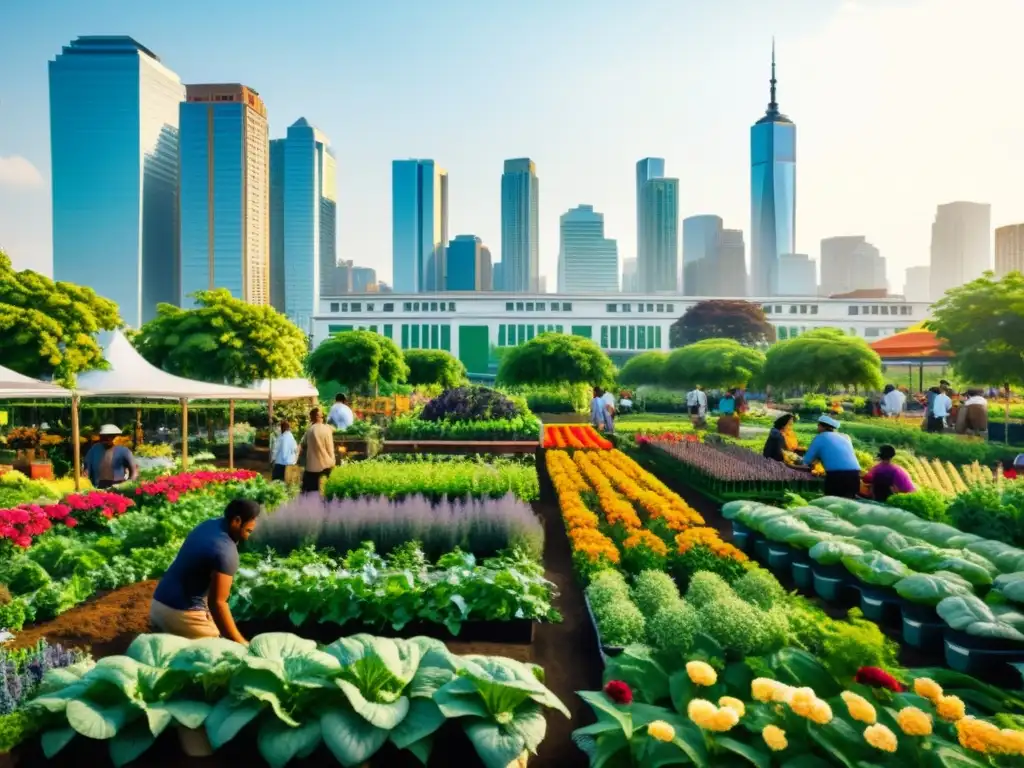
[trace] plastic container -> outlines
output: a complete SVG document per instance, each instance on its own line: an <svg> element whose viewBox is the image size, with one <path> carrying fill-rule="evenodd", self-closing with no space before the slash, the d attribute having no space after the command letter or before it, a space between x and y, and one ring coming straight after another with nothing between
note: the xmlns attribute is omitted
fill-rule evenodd
<svg viewBox="0 0 1024 768"><path fill-rule="evenodd" d="M759 536L754 543L754 558L763 564L767 564L768 560L770 542L762 536Z"/></svg>
<svg viewBox="0 0 1024 768"><path fill-rule="evenodd" d="M901 598L890 588L882 587L860 583L859 585L861 610L866 618L882 626L899 627L902 622L902 609Z"/></svg>
<svg viewBox="0 0 1024 768"><path fill-rule="evenodd" d="M810 560L805 560L793 559L791 563L791 570L794 586L799 590L803 592L811 592L814 588L814 581L812 568Z"/></svg>
<svg viewBox="0 0 1024 768"><path fill-rule="evenodd" d="M1010 664L1024 662L1024 650L1017 643L1017 648L1012 650L999 650L988 648L966 647L957 642L956 637L964 634L947 628L945 640L945 661L952 669L988 682L1006 687L1019 685L1020 676ZM971 638L976 641L982 638ZM991 643L996 646L997 641Z"/></svg>
<svg viewBox="0 0 1024 768"><path fill-rule="evenodd" d="M768 569L778 576L783 574L788 575L791 570L791 565L795 549L788 544L777 542L769 542L767 562Z"/></svg>
<svg viewBox="0 0 1024 768"><path fill-rule="evenodd" d="M734 546L744 552L749 554L752 550L753 538L753 530L747 526L735 520L732 523L732 537Z"/></svg>
<svg viewBox="0 0 1024 768"><path fill-rule="evenodd" d="M939 652L943 649L944 639L944 633L947 625L938 615L934 607L915 603L903 599L901 603L902 625L902 634L904 642L912 647L927 651Z"/></svg>
<svg viewBox="0 0 1024 768"><path fill-rule="evenodd" d="M852 607L858 603L860 598L856 583L845 568L840 565L831 565L825 566L815 563L812 568L814 592L824 600L842 607Z"/></svg>

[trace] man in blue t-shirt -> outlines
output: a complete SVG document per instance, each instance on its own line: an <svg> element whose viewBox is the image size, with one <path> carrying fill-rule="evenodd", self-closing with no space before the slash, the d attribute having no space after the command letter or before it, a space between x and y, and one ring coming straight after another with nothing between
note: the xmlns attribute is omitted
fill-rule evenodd
<svg viewBox="0 0 1024 768"><path fill-rule="evenodd" d="M857 496L860 490L861 471L851 440L837 431L840 427L840 422L829 415L822 415L818 421L818 434L811 442L801 462L809 467L819 459L825 471L824 489L825 495L853 498Z"/></svg>
<svg viewBox="0 0 1024 768"><path fill-rule="evenodd" d="M83 462L88 477L93 487L100 489L110 488L129 479L134 481L138 475L138 468L132 453L127 447L115 445L115 439L123 433L116 425L106 424L101 427L99 433L99 441L86 453Z"/></svg>
<svg viewBox="0 0 1024 768"><path fill-rule="evenodd" d="M186 538L175 559L162 578L153 596L150 619L156 631L192 639L223 636L240 643L248 643L236 627L227 602L239 561L237 546L239 541L245 541L254 530L261 507L254 500L236 499L227 504L223 517L205 521L194 528Z"/></svg>

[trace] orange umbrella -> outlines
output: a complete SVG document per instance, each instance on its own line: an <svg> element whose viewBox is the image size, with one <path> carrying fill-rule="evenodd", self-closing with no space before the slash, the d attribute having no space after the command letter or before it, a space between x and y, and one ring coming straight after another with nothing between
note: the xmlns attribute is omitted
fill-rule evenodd
<svg viewBox="0 0 1024 768"><path fill-rule="evenodd" d="M952 356L952 352L943 348L942 341L931 331L924 328L922 323L892 336L881 339L871 344L871 348L883 358L917 359L940 358L948 358Z"/></svg>

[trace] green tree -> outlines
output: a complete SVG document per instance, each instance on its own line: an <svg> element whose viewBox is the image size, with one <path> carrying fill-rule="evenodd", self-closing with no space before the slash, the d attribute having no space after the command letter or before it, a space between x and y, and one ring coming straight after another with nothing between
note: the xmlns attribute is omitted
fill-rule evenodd
<svg viewBox="0 0 1024 768"><path fill-rule="evenodd" d="M620 384L633 387L662 384L663 380L665 365L669 357L667 353L659 351L647 351L630 358L619 371L617 379Z"/></svg>
<svg viewBox="0 0 1024 768"><path fill-rule="evenodd" d="M810 331L794 339L777 343L768 349L761 379L766 384L781 388L805 387L818 391L828 391L836 387L859 387L878 390L883 386L880 358L862 338L848 335L835 328L823 328Z"/></svg>
<svg viewBox="0 0 1024 768"><path fill-rule="evenodd" d="M728 338L749 346L774 342L776 337L774 328L767 320L761 305L743 300L714 299L699 302L690 307L670 328L669 338L670 346L675 348L712 338Z"/></svg>
<svg viewBox="0 0 1024 768"><path fill-rule="evenodd" d="M338 333L322 343L310 353L306 360L306 370L319 382L334 381L352 391L373 391L382 383L395 384L404 382L409 374L409 370L398 347L393 341L374 332L365 330L355 330Z"/></svg>
<svg viewBox="0 0 1024 768"><path fill-rule="evenodd" d="M444 389L454 388L465 382L467 378L467 370L462 362L449 353L443 350L432 350L411 349L403 351L403 357L409 370L406 382L413 386L421 386L439 385Z"/></svg>
<svg viewBox="0 0 1024 768"><path fill-rule="evenodd" d="M960 380L1004 385L1008 388L1024 386L1024 274L1012 272L998 280L991 273L950 291L931 308L932 318L928 325L953 353L952 365ZM1009 398L1006 403L1008 425L1009 419Z"/></svg>
<svg viewBox="0 0 1024 768"><path fill-rule="evenodd" d="M677 389L688 388L699 384L711 388L727 388L744 386L760 375L765 363L765 356L760 350L743 345L733 339L707 339L672 351L663 369L663 383Z"/></svg>
<svg viewBox="0 0 1024 768"><path fill-rule="evenodd" d="M608 386L614 384L615 370L610 360L593 340L568 334L545 332L525 343L515 347L505 354L500 363L497 375L497 383L505 386L585 383L593 385Z"/></svg>
<svg viewBox="0 0 1024 768"><path fill-rule="evenodd" d="M25 375L37 378L51 376L64 386L73 386L76 374L104 366L102 349L97 340L98 332L113 330L123 325L116 303L97 295L92 289L70 283L58 282L30 270L15 271L8 256L0 249L0 339L0 364Z"/></svg>
<svg viewBox="0 0 1024 768"><path fill-rule="evenodd" d="M249 304L232 296L226 288L192 293L196 307L185 309L168 304L158 304L157 317L145 324L133 338L133 343L146 360L168 372L192 379L245 386L259 380L301 376L303 368L302 363L307 350L306 335L285 316L270 306Z"/></svg>

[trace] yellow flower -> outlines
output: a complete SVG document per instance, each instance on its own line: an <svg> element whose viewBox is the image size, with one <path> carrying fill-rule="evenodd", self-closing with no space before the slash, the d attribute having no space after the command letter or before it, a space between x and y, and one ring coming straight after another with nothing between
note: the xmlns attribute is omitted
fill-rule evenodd
<svg viewBox="0 0 1024 768"><path fill-rule="evenodd" d="M713 703L707 700L697 698L691 700L687 707L687 714L690 720L702 728L709 724L715 716L718 710Z"/></svg>
<svg viewBox="0 0 1024 768"><path fill-rule="evenodd" d="M734 710L739 717L743 717L745 713L745 706L743 702L736 698L728 696L722 696L719 700L719 706Z"/></svg>
<svg viewBox="0 0 1024 768"><path fill-rule="evenodd" d="M1011 729L1002 729L1000 732L1001 739L1000 740L1006 754L1015 755L1024 755L1024 732Z"/></svg>
<svg viewBox="0 0 1024 768"><path fill-rule="evenodd" d="M889 728L881 724L875 724L867 727L864 732L864 738L869 744L877 749L887 752L896 752L898 744L896 736Z"/></svg>
<svg viewBox="0 0 1024 768"><path fill-rule="evenodd" d="M820 725L825 725L832 721L833 715L831 708L824 700L816 699L807 718Z"/></svg>
<svg viewBox="0 0 1024 768"><path fill-rule="evenodd" d="M806 687L795 689L789 702L790 707L794 713L805 718L809 718L811 714L813 706L818 699L813 689Z"/></svg>
<svg viewBox="0 0 1024 768"><path fill-rule="evenodd" d="M774 725L766 725L762 731L762 736L767 746L773 751L781 751L787 748L788 744L785 731Z"/></svg>
<svg viewBox="0 0 1024 768"><path fill-rule="evenodd" d="M906 734L912 736L926 736L932 734L932 720L930 715L915 707L910 706L902 709L898 712L896 717L897 723L902 731Z"/></svg>
<svg viewBox="0 0 1024 768"><path fill-rule="evenodd" d="M766 703L774 700L775 694L780 685L778 681L767 678L755 678L751 684L751 695L755 700Z"/></svg>
<svg viewBox="0 0 1024 768"><path fill-rule="evenodd" d="M992 747L997 747L1002 737L1000 730L994 725L971 716L967 716L959 719L956 723L956 728L959 742L962 747L975 751L985 753L992 751Z"/></svg>
<svg viewBox="0 0 1024 768"><path fill-rule="evenodd" d="M663 742L671 742L675 737L675 732L673 727L664 721L656 720L650 723L647 730L649 735L655 740Z"/></svg>
<svg viewBox="0 0 1024 768"><path fill-rule="evenodd" d="M935 703L939 698L943 696L943 690L941 686L933 680L929 678L918 678L914 680L913 687L915 693Z"/></svg>
<svg viewBox="0 0 1024 768"><path fill-rule="evenodd" d="M957 696L948 696L942 695L935 703L937 712L941 718L947 721L956 721L964 717L966 713L964 702Z"/></svg>
<svg viewBox="0 0 1024 768"><path fill-rule="evenodd" d="M714 685L717 681L717 673L710 665L702 661L691 661L686 664L686 670L689 677L692 682L697 685L707 687Z"/></svg>
<svg viewBox="0 0 1024 768"><path fill-rule="evenodd" d="M861 696L855 693L848 691L842 691L841 697L847 707L849 714L853 719L870 725L875 723L877 719L877 715L874 706Z"/></svg>
<svg viewBox="0 0 1024 768"><path fill-rule="evenodd" d="M735 726L739 720L739 714L733 709L729 707L723 707L718 709L706 727L709 731L724 732L729 730Z"/></svg>

